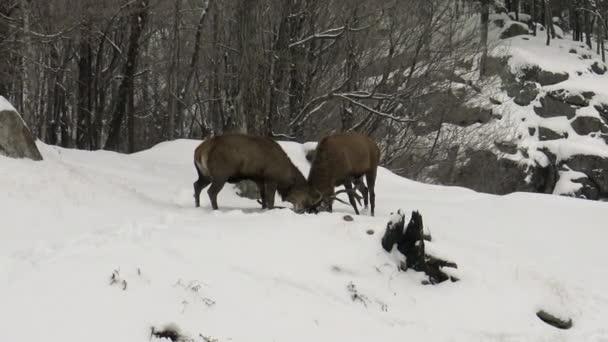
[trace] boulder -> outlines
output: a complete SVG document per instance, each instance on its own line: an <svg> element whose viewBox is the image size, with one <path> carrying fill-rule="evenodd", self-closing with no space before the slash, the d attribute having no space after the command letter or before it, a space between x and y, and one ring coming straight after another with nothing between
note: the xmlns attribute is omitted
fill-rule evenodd
<svg viewBox="0 0 608 342"><path fill-rule="evenodd" d="M528 27L522 23L516 22L512 22L508 23L505 28L500 35L500 39L506 39L522 35L526 35L530 33Z"/></svg>
<svg viewBox="0 0 608 342"><path fill-rule="evenodd" d="M424 118L417 123L414 127L415 133L421 135L427 134L437 130L441 122L448 123L464 127L478 123L488 123L492 118L492 110L487 108L477 107L469 107L465 105L466 95L463 91L449 93L439 92L429 93L421 97L421 101L426 104L428 110L425 114Z"/></svg>
<svg viewBox="0 0 608 342"><path fill-rule="evenodd" d="M540 69L538 66L532 66L523 69L521 76L522 80L536 82L543 86L551 85L559 83L565 81L570 77L567 73L556 73Z"/></svg>
<svg viewBox="0 0 608 342"><path fill-rule="evenodd" d="M581 184L581 186L573 195L573 197L582 198L592 200L598 200L600 197L600 189L587 177L581 177L583 178L573 179L572 182Z"/></svg>
<svg viewBox="0 0 608 342"><path fill-rule="evenodd" d="M525 180L528 175L528 171L532 171L514 161L507 159L499 158L491 152L483 151L471 151L467 154L468 159L463 166L454 172L453 183L455 185L466 187L476 191L502 195L518 191L537 192L539 187L536 183L536 177L532 183L527 183Z"/></svg>
<svg viewBox="0 0 608 342"><path fill-rule="evenodd" d="M540 107L535 106L534 110L536 114L544 118L557 117L562 116L566 116L569 120L575 116L576 109L570 105L560 100L555 98L548 94L548 95L540 99Z"/></svg>
<svg viewBox="0 0 608 342"><path fill-rule="evenodd" d="M591 71L599 75L602 75L606 73L607 69L605 65L602 63L601 65L600 63L596 61L591 66Z"/></svg>
<svg viewBox="0 0 608 342"><path fill-rule="evenodd" d="M608 104L601 103L601 104L594 105L594 107L607 125L608 123Z"/></svg>
<svg viewBox="0 0 608 342"><path fill-rule="evenodd" d="M518 152L518 148L517 144L509 141L495 141L494 144L500 152L501 152L514 155Z"/></svg>
<svg viewBox="0 0 608 342"><path fill-rule="evenodd" d="M570 105L580 107L585 107L589 105L589 100L596 94L592 92L574 93L570 92L564 89L558 89L560 90L555 90L548 92L548 96Z"/></svg>
<svg viewBox="0 0 608 342"><path fill-rule="evenodd" d="M586 174L589 179L600 192L601 197L608 195L608 158L595 155L576 155L563 162L566 164L573 170Z"/></svg>
<svg viewBox="0 0 608 342"><path fill-rule="evenodd" d="M513 95L515 103L521 106L528 106L531 102L535 100L539 93L539 91L535 83L531 82L525 82L523 86Z"/></svg>
<svg viewBox="0 0 608 342"><path fill-rule="evenodd" d="M595 117L585 116L579 116L570 123L575 132L580 135L587 135L591 133L599 132L604 133L608 133L608 128L603 121Z"/></svg>
<svg viewBox="0 0 608 342"><path fill-rule="evenodd" d="M22 118L12 105L4 98L0 96L0 155L15 158L26 158L38 161L43 159L35 143L35 139L26 125Z"/></svg>
<svg viewBox="0 0 608 342"><path fill-rule="evenodd" d="M554 140L566 138L567 137L565 134L556 132L546 127L539 127L539 135L538 137L540 141Z"/></svg>

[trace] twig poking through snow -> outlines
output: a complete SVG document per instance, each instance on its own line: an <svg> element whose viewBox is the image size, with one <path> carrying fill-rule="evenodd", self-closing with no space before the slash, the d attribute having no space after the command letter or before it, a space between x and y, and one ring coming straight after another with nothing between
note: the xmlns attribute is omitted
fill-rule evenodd
<svg viewBox="0 0 608 342"><path fill-rule="evenodd" d="M369 302L368 298L364 295L360 294L356 288L356 286L351 282L347 285L347 289L351 295L351 299L354 301L360 301L365 307L369 306L366 304Z"/></svg>

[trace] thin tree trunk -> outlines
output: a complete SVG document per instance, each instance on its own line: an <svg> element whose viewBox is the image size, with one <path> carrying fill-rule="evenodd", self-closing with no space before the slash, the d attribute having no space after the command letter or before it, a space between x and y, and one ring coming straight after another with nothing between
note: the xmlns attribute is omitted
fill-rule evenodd
<svg viewBox="0 0 608 342"><path fill-rule="evenodd" d="M129 40L129 48L127 54L127 59L124 67L123 78L119 87L117 102L110 125L108 136L104 149L118 151L120 144L120 132L127 104L127 100L129 93L129 88L133 86L133 79L137 65L140 44L139 41L146 24L148 12L148 4L149 0L142 0L136 3L139 7L135 11L130 17L131 29Z"/></svg>
<svg viewBox="0 0 608 342"><path fill-rule="evenodd" d="M170 77L171 81L169 100L170 106L168 122L168 139L173 141L176 131L176 123L179 123L178 117L178 98L177 98L179 90L179 57L180 45L179 36L180 8L180 4L181 0L175 0L174 15L173 42L174 43L173 50L173 57Z"/></svg>
<svg viewBox="0 0 608 342"><path fill-rule="evenodd" d="M488 32L489 10L489 0L481 0L481 44L482 52L480 60L480 78L484 78L486 75L487 62L488 48Z"/></svg>
<svg viewBox="0 0 608 342"><path fill-rule="evenodd" d="M78 66L77 100L78 100L77 107L76 140L76 147L80 149L90 149L92 138L91 126L92 104L91 95L92 97L92 54L89 36L90 27L82 27L80 30L79 55Z"/></svg>
<svg viewBox="0 0 608 342"><path fill-rule="evenodd" d="M196 72L196 68L200 57L201 41L205 20L206 19L209 7L209 0L203 0L201 13L194 38L194 47L188 68L186 72L186 79L178 93L177 114L178 118L183 118L184 114L184 108L183 104L186 100L190 91L193 78ZM180 136L183 136L182 123L180 126ZM181 119L178 121L183 122L183 120Z"/></svg>
<svg viewBox="0 0 608 342"><path fill-rule="evenodd" d="M552 26L551 17L550 0L544 0L544 4L545 10L544 9L545 15L545 28L547 37L546 38L546 45L548 46L550 45L551 37L551 24Z"/></svg>
<svg viewBox="0 0 608 342"><path fill-rule="evenodd" d="M261 39L259 39L259 33L264 30L260 27L263 23L261 18L263 9L261 0L253 0L239 3L238 14L237 14L239 26L239 43L240 59L239 82L240 114L245 120L247 133L263 135L269 135L268 122L267 102L270 82L268 80L268 73Z"/></svg>
<svg viewBox="0 0 608 342"><path fill-rule="evenodd" d="M537 0L531 0L532 4L531 5L531 14L532 28L532 32L535 37L537 34L537 24L536 26L537 21L536 12Z"/></svg>

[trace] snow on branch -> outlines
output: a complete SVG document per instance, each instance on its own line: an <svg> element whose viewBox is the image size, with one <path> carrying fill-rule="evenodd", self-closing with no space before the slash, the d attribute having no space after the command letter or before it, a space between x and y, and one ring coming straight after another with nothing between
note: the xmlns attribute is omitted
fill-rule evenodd
<svg viewBox="0 0 608 342"><path fill-rule="evenodd" d="M313 39L335 39L339 37L345 32L346 28L346 26L342 26L342 27L335 28L327 30L323 32L314 34L310 36L299 41L293 43L289 45L289 48L291 48L305 43Z"/></svg>

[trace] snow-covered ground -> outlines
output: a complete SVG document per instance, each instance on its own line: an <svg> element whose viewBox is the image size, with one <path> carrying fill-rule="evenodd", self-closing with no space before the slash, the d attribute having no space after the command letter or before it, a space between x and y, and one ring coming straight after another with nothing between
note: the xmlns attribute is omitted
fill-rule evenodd
<svg viewBox="0 0 608 342"><path fill-rule="evenodd" d="M606 219L608 204L555 196L518 193L502 197L476 193L466 189L426 185L403 179L381 168L377 186L377 217L359 216L349 223L341 218L353 210L338 203L334 214L298 215L287 209L262 211L256 202L237 197L230 186L219 194L220 211L213 212L204 191L201 208L193 207L192 182L196 179L191 156L198 141L180 140L129 156L110 152L89 152L64 149L39 144L44 162L0 158L0 341L48 341L129 342L150 340L150 328L173 324L194 341L255 341L391 341L412 339L418 341L608 341L608 259ZM398 258L383 251L379 242L391 212L400 209L421 211L427 229L433 234L432 250L458 263L459 269L451 271L462 281L431 286L421 285L422 274L397 271ZM574 319L574 328L565 332L542 323L534 314L540 308ZM302 144L282 144L297 165L307 172ZM348 288L351 283L364 299L352 301ZM117 282L110 286L113 271Z"/></svg>

